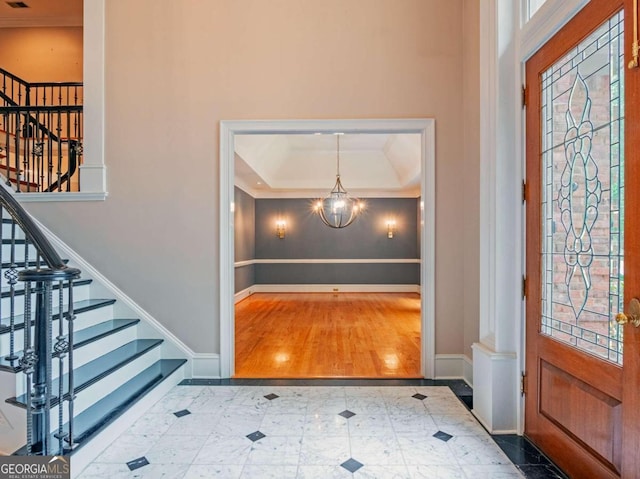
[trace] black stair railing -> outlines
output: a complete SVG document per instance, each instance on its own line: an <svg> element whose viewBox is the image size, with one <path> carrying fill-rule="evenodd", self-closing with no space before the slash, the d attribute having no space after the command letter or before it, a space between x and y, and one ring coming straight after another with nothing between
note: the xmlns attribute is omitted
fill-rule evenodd
<svg viewBox="0 0 640 479"><path fill-rule="evenodd" d="M5 176L7 185L19 192L79 191L78 166L82 161L83 116L83 84L78 82L55 83L51 82L30 83L0 68L0 173Z"/></svg>
<svg viewBox="0 0 640 479"><path fill-rule="evenodd" d="M3 296L8 297L8 312L3 311L0 306L0 330L9 334L9 350L2 352L2 361L15 371L23 371L25 379L25 386L27 453L34 455L56 455L68 453L74 447L73 424L75 395L73 365L73 322L75 318L73 307L73 281L80 277L80 271L66 265L41 231L26 212L5 188L0 187L0 262L3 266L5 284ZM19 294L24 294L24 304L22 315L16 305ZM22 333L22 350L18 351L17 334ZM16 288L18 282L24 282L24 291ZM53 390L54 376L58 376L57 389Z"/></svg>

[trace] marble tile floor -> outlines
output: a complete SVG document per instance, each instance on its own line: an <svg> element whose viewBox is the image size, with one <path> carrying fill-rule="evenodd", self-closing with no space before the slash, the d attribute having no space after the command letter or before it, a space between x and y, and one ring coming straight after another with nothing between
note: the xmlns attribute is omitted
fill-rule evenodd
<svg viewBox="0 0 640 479"><path fill-rule="evenodd" d="M160 478L247 478L258 479L279 478L421 478L458 479L563 478L535 448L517 436L490 436L468 410L473 391L464 382L392 381L325 381L320 382L262 380L230 381L225 384L214 381L186 381L174 388L107 448L79 475L81 479Z"/></svg>

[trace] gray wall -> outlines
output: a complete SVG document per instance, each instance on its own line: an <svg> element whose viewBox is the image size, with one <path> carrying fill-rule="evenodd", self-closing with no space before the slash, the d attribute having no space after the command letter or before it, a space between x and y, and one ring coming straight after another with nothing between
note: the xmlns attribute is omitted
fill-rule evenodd
<svg viewBox="0 0 640 479"><path fill-rule="evenodd" d="M324 225L312 211L312 199L256 199L255 204L255 258L260 259L415 259L419 257L417 213L419 200L408 198L389 198L381 199L367 198L365 213L348 227L341 229L332 229ZM256 284L419 284L420 264L260 264L256 265ZM278 219L285 220L287 224L285 238L279 239L275 233L275 224ZM388 239L386 221L391 218L396 220L396 231L392 239Z"/></svg>
<svg viewBox="0 0 640 479"><path fill-rule="evenodd" d="M234 191L234 204L235 202L234 223L235 227L234 234L234 262L252 260L255 258L255 199L250 195L235 186ZM255 284L255 266L252 264L235 268L235 293L241 291Z"/></svg>

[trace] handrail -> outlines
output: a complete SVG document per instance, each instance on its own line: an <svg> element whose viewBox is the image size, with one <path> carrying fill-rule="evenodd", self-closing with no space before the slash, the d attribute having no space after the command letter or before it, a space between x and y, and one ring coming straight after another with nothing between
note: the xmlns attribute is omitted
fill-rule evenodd
<svg viewBox="0 0 640 479"><path fill-rule="evenodd" d="M84 82L32 82L27 84L28 86L35 87L57 87L55 86L64 87L82 87Z"/></svg>
<svg viewBox="0 0 640 479"><path fill-rule="evenodd" d="M1 68L0 69L0 74L10 77L13 80L17 82L22 84L27 87L30 85L27 81L8 71Z"/></svg>
<svg viewBox="0 0 640 479"><path fill-rule="evenodd" d="M12 106L18 106L18 103L13 100L12 98L1 91L0 92L0 98Z"/></svg>
<svg viewBox="0 0 640 479"><path fill-rule="evenodd" d="M4 186L0 186L0 203L9 213L13 219L21 228L29 240L40 253L47 266L53 270L64 271L72 275L81 274L79 270L67 266L62 260L57 252L32 219L24 209Z"/></svg>

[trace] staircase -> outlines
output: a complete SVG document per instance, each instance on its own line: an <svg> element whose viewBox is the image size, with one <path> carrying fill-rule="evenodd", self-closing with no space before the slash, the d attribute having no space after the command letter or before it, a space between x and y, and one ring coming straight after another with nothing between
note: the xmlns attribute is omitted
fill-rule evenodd
<svg viewBox="0 0 640 479"><path fill-rule="evenodd" d="M5 400L0 406L0 452L17 454L72 455L73 472L77 473L93 456L155 400L184 377L184 359L151 327L132 315L126 306L105 294L109 290L59 258L48 241L7 189L0 187L0 260L2 271L0 277L0 398ZM98 437L97 447L85 447Z"/></svg>

